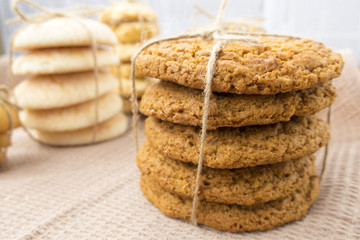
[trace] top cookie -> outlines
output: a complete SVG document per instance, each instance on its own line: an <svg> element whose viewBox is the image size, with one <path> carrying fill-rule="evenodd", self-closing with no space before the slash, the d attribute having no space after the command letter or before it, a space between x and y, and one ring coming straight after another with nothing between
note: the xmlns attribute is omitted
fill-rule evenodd
<svg viewBox="0 0 360 240"><path fill-rule="evenodd" d="M144 4L137 2L119 2L106 9L99 17L99 20L109 25L115 26L123 22L136 21L155 22L157 21L157 17L155 12L151 8Z"/></svg>
<svg viewBox="0 0 360 240"><path fill-rule="evenodd" d="M88 31L90 31L95 39L97 44L106 45L115 45L117 42L117 38L111 29L104 24L90 19L79 19L77 20L69 18L55 18L38 24L30 24L15 35L13 49L16 50L28 50L46 48L80 46L90 46L92 42L91 36Z"/></svg>
<svg viewBox="0 0 360 240"><path fill-rule="evenodd" d="M218 59L216 63L216 70L213 80L212 91L219 92L228 92L240 94L257 94L266 95L306 89L326 82L340 75L344 63L340 54L333 52L321 43L303 39L261 38L258 44L239 42L227 43L223 49L219 51ZM186 39L182 40L170 40L154 44L145 49L137 58L136 66L144 75L173 82L196 89L203 89L206 72L206 68L214 42L196 39Z"/></svg>

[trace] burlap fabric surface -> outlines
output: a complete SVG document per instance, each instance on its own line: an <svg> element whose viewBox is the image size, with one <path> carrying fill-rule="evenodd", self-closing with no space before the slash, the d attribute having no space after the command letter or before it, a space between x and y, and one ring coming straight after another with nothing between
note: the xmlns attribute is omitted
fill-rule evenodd
<svg viewBox="0 0 360 240"><path fill-rule="evenodd" d="M302 220L269 231L237 234L223 233L204 227L195 227L182 221L166 217L144 198L139 187L140 173L135 164L135 144L130 131L116 140L95 145L69 148L56 148L44 146L31 140L22 129L15 130L13 137L13 145L8 151L9 161L0 171L0 239L222 239L360 239L360 82L355 64L350 52L342 51L346 63L342 76L334 81L338 91L338 97L333 107L332 137L327 168L322 182L320 195L307 216ZM318 154L318 166L321 159Z"/></svg>

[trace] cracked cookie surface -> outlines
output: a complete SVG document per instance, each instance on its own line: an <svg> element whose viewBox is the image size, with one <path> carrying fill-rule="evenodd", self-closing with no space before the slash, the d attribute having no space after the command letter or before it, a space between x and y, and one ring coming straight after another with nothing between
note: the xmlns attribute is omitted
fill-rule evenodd
<svg viewBox="0 0 360 240"><path fill-rule="evenodd" d="M262 203L284 197L294 192L302 186L309 184L310 176L315 175L314 157L306 156L299 159L290 160L285 162L248 168L230 169L216 169L205 167L202 170L199 198L206 201L211 202L245 205L250 205ZM183 197L192 198L195 186L196 172L196 165L177 161L164 156L158 152L147 142L145 142L138 153L137 158L137 164L143 175L148 176L162 186L165 190Z"/></svg>
<svg viewBox="0 0 360 240"><path fill-rule="evenodd" d="M292 116L309 116L331 105L335 98L336 94L334 87L329 83L309 89L300 91L271 95L243 95L224 93L213 93L211 97L208 122L208 129L215 129L221 127L238 127L252 125L259 125L270 124L282 121L289 121ZM185 87L172 83L164 81L160 82L149 87L142 98L140 105L140 111L145 115L152 116L162 120L185 125L201 126L202 122L203 106L203 96L202 91Z"/></svg>
<svg viewBox="0 0 360 240"><path fill-rule="evenodd" d="M241 42L235 42L227 43L223 49L219 51L218 58L216 62L216 69L212 85L212 91L219 92L228 92L240 94L256 94L267 95L307 89L326 82L339 76L342 70L344 62L340 54L333 52L320 43L304 39L261 38L259 44L253 44ZM204 81L206 73L206 68L214 42L195 39L184 39L182 40L170 40L154 44L145 49L137 58L136 67L143 75L173 82L196 89L204 89Z"/></svg>
<svg viewBox="0 0 360 240"><path fill-rule="evenodd" d="M269 125L253 126L238 128L224 128L207 131L207 136L205 142L203 165L214 168L238 168L277 163L313 154L321 147L327 144L330 137L330 130L327 123L315 116L309 117L295 117L288 122L281 122ZM145 131L149 143L160 153L170 158L184 162L198 163L200 144L200 127L186 126L163 121L150 117L146 120Z"/></svg>
<svg viewBox="0 0 360 240"><path fill-rule="evenodd" d="M312 177L309 185L305 185L286 197L275 200L265 203L248 206L223 204L200 201L197 212L197 223L205 225L221 231L236 232L267 230L284 224L293 221L298 220L305 216L309 209L316 199L319 193L319 181L318 177ZM152 203L164 214L170 217L183 219L190 222L192 205L192 200L188 198L184 198L166 191L159 185L149 177L142 175L140 185L146 198Z"/></svg>

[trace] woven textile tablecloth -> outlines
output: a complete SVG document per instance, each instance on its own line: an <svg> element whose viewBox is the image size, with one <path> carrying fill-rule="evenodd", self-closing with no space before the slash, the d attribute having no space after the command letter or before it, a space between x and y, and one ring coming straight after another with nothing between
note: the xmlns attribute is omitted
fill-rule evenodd
<svg viewBox="0 0 360 240"><path fill-rule="evenodd" d="M334 81L338 91L338 96L333 108L332 137L327 168L322 182L320 196L304 219L269 231L234 234L219 232L206 227L195 227L182 221L169 218L164 215L145 199L139 188L140 173L135 164L135 144L130 130L123 136L115 140L90 146L63 148L48 147L32 141L21 128L13 133L13 144L8 153L9 161L0 171L0 239L208 239L360 239L360 82L351 52L341 51L346 62L342 76ZM321 154L318 154L318 165L321 166ZM143 140L143 122L142 125L142 136Z"/></svg>

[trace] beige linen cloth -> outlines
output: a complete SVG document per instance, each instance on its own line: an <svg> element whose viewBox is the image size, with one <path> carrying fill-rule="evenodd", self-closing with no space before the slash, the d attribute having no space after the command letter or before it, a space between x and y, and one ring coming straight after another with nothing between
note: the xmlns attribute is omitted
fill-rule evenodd
<svg viewBox="0 0 360 240"><path fill-rule="evenodd" d="M304 219L269 231L234 234L219 232L206 227L195 227L182 221L169 218L165 216L144 198L139 187L140 173L135 164L135 144L130 131L116 140L89 146L66 148L55 148L42 145L31 140L22 129L17 129L13 135L13 144L8 153L9 161L0 171L0 239L200 239L342 239L360 239L360 82L354 61L350 51L341 51L346 62L342 76L334 81L338 91L338 96L333 108L332 137L327 168L321 186L320 196ZM318 154L318 165L320 165L321 154ZM5 71L0 69L2 75Z"/></svg>

